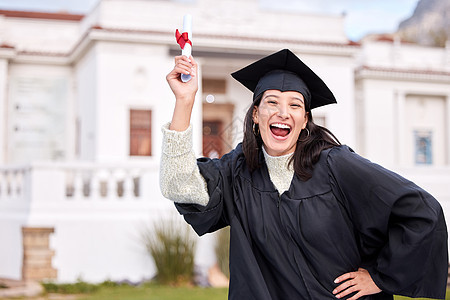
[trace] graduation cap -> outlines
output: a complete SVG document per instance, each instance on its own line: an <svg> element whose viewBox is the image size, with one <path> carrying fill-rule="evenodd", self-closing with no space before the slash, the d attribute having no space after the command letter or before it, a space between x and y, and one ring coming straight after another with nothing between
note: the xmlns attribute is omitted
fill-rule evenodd
<svg viewBox="0 0 450 300"><path fill-rule="evenodd" d="M293 53L289 49L285 49L265 57L230 75L254 93L253 100L257 99L264 91L272 89L283 91L296 91L301 93L309 104L310 109L337 102L332 92L322 80L305 64Z"/></svg>

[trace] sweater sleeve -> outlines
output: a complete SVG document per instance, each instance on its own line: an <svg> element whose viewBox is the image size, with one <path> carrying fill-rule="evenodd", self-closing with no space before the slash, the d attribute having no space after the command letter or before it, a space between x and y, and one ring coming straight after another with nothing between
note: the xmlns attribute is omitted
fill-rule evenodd
<svg viewBox="0 0 450 300"><path fill-rule="evenodd" d="M206 181L200 173L192 146L192 125L187 130L180 132L169 130L169 122L162 127L163 137L162 154L160 168L160 188L163 196L177 203L183 203L198 204L204 206L208 205L209 197L207 189Z"/></svg>

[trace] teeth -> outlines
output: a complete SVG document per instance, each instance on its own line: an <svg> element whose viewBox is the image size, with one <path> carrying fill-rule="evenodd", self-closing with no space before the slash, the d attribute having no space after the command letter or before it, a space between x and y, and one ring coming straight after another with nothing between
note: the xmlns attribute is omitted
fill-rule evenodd
<svg viewBox="0 0 450 300"><path fill-rule="evenodd" d="M283 129L290 129L290 126L289 126L285 124L277 123L273 123L275 124L271 124L271 126Z"/></svg>

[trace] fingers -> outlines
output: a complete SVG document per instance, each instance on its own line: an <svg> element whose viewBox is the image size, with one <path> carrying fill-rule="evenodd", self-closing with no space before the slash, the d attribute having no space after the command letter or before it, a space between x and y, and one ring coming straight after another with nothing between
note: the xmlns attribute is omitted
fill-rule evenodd
<svg viewBox="0 0 450 300"><path fill-rule="evenodd" d="M174 68L177 73L188 74L190 74L191 73L193 68L192 64L188 61L183 59L181 59L177 61L175 66Z"/></svg>
<svg viewBox="0 0 450 300"><path fill-rule="evenodd" d="M363 296L377 293L381 292L381 291L374 282L371 277L368 271L364 269L360 268L355 272L350 272L342 275L335 279L335 283L342 283L333 290L333 294L335 294L337 298L341 298L353 293L357 293L348 300L355 300Z"/></svg>
<svg viewBox="0 0 450 300"><path fill-rule="evenodd" d="M346 296L355 292L362 294L362 291L358 289L359 288L355 285L352 285L352 286L346 289L342 292L336 295L336 298L340 299L341 298ZM352 296L354 297L357 295ZM356 297L355 299L357 299Z"/></svg>
<svg viewBox="0 0 450 300"><path fill-rule="evenodd" d="M350 280L346 281L333 290L333 294L337 294L343 291L356 284L353 280Z"/></svg>
<svg viewBox="0 0 450 300"><path fill-rule="evenodd" d="M334 290L333 289L333 294L335 294L337 298L341 298L350 294L354 292L358 291L355 286L358 283L352 279L356 277L355 273L351 272L352 273L347 273L339 277L339 282L345 281L340 285Z"/></svg>
<svg viewBox="0 0 450 300"><path fill-rule="evenodd" d="M198 81L196 76L197 74L198 65L192 56L188 57L184 56L176 56L175 59L175 65L168 75L165 77L168 83L177 100L182 101L185 105L186 103L191 104L194 102L195 96L198 90ZM181 74L191 75L192 79L186 82L181 81Z"/></svg>
<svg viewBox="0 0 450 300"><path fill-rule="evenodd" d="M350 298L346 300L354 300L358 299L363 296L365 295L365 293L364 295L361 291L357 293Z"/></svg>
<svg viewBox="0 0 450 300"><path fill-rule="evenodd" d="M171 82L175 82L180 81L180 74L182 74L191 75L192 77L196 77L198 65L197 64L192 56L188 58L189 57L183 56L178 56L176 57L175 58L175 65L171 72L166 76L166 80L170 83Z"/></svg>
<svg viewBox="0 0 450 300"><path fill-rule="evenodd" d="M346 273L340 276L334 280L334 283L339 283L352 278L356 277L356 276L355 272L348 272L350 273Z"/></svg>
<svg viewBox="0 0 450 300"><path fill-rule="evenodd" d="M180 74L182 73L188 75L188 74L193 75L192 73L195 73L197 65L195 61L192 56L188 58L189 57L183 56L179 56L175 57L175 68Z"/></svg>

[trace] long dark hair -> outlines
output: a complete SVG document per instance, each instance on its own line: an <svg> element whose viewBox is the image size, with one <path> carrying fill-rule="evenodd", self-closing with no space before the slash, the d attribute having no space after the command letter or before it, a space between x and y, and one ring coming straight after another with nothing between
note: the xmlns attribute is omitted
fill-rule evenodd
<svg viewBox="0 0 450 300"><path fill-rule="evenodd" d="M314 165L319 159L320 153L324 150L332 147L341 145L339 141L330 130L314 123L309 103L306 103L305 109L308 117L308 121L306 127L309 131L309 135L306 129L301 131L297 143L296 148L290 162L294 167L294 172L301 180L305 181L311 178ZM250 172L260 167L260 163L259 158L261 149L263 142L259 131L258 124L254 124L253 119L253 112L255 108L259 106L262 96L254 100L247 112L245 117L244 124L243 152Z"/></svg>

